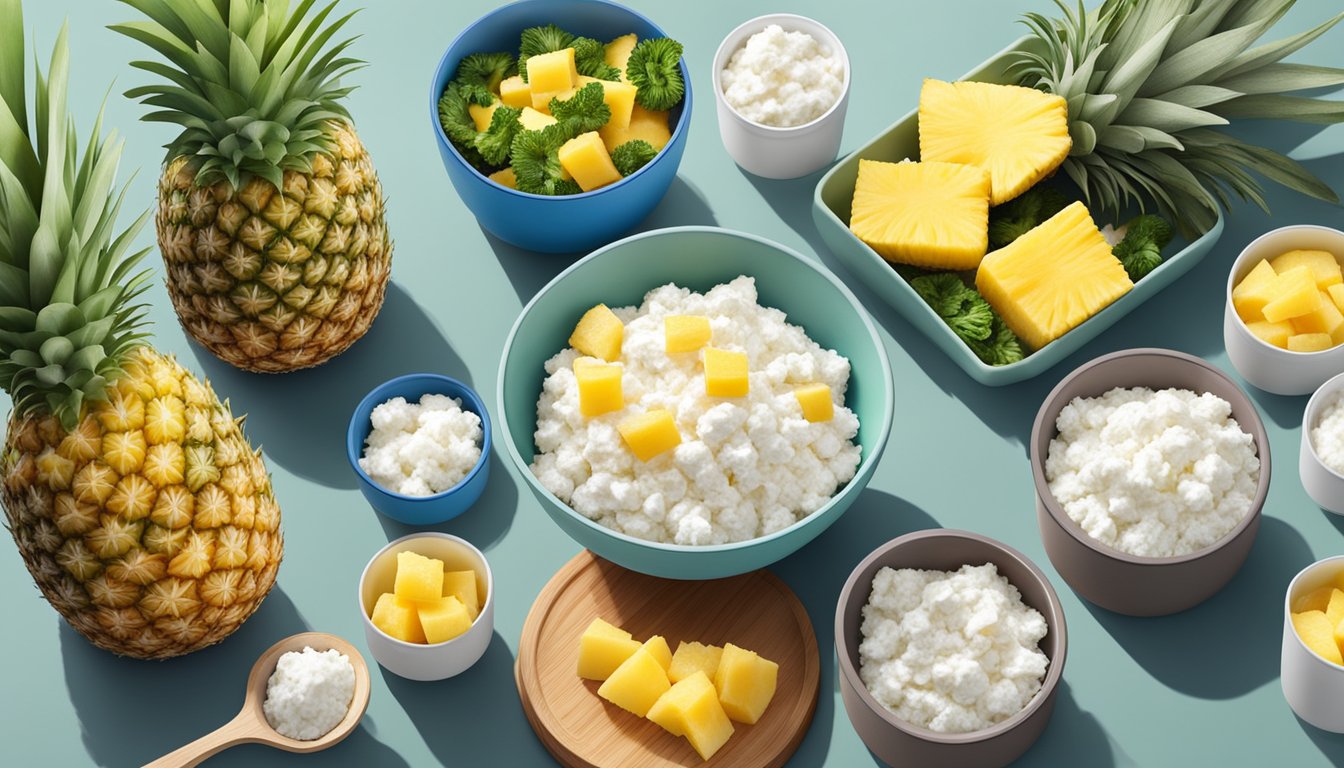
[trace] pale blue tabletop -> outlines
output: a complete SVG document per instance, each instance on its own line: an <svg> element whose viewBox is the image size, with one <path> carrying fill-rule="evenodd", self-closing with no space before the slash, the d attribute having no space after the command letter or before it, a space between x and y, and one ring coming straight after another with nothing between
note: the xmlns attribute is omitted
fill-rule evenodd
<svg viewBox="0 0 1344 768"><path fill-rule="evenodd" d="M1344 228L1344 210L1272 189L1273 218L1246 204L1233 209L1222 241L1204 263L1065 362L1035 380L999 390L979 386L836 264L811 223L811 198L818 175L787 182L763 181L740 172L718 141L708 66L722 35L750 16L785 10L819 18L845 41L855 73L842 152L853 150L914 106L922 77L955 78L1023 33L1021 11L1054 9L1047 0L942 0L935 2L631 0L683 42L699 97L680 177L641 229L701 223L758 233L816 257L847 279L881 328L894 371L898 406L890 444L870 486L843 518L811 545L773 568L805 602L822 648L821 693L814 721L790 766L868 766L875 762L852 730L836 690L832 635L835 596L852 567L876 545L903 533L933 526L965 528L996 537L1024 551L1048 573L1065 603L1071 647L1054 718L1040 741L1019 763L1025 766L1312 766L1344 763L1344 739L1298 722L1283 700L1278 678L1282 594L1290 577L1313 559L1344 552L1344 521L1319 510L1303 492L1296 470L1303 399L1252 393L1270 432L1275 472L1260 534L1247 563L1228 587L1199 608L1165 619L1127 619L1083 603L1051 568L1038 539L1026 441L1039 402L1060 377L1092 356L1132 346L1167 346L1205 357L1228 369L1221 339L1222 298L1228 265L1247 241L1269 228L1302 221ZM368 337L323 368L281 376L241 374L184 340L161 284L149 292L158 345L213 381L264 449L283 511L286 552L277 587L252 619L227 642L163 664L119 659L86 643L41 599L8 536L0 540L1 763L12 766L140 765L226 722L241 705L244 678L257 654L282 636L309 629L340 634L365 649L354 593L360 570L376 548L411 529L375 515L358 492L343 452L345 422L359 398L380 381L414 370L439 371L473 383L493 410L499 351L518 309L568 261L521 252L485 235L454 193L440 164L426 118L428 82L440 55L459 30L494 5L483 0L376 0L351 23L361 37L353 53L369 61L349 105L386 188L396 256L386 305ZM552 762L526 723L511 672L524 616L544 582L579 549L552 523L501 455L494 456L490 488L476 508L439 529L468 538L488 553L497 582L496 636L481 663L460 677L437 683L410 683L374 667L371 704L359 730L332 751L306 758L250 745L220 755L210 765L543 766ZM149 207L168 128L137 121L140 109L119 94L144 78L125 63L147 51L104 27L136 13L112 0L29 0L26 22L45 58L63 16L70 17L73 110L83 135L111 81L106 121L128 139L122 174L138 168L128 207ZM1246 125L1243 132L1292 154L1337 188L1344 188L1344 128ZM1338 0L1302 0L1275 29L1276 37L1307 29L1338 10ZM1340 65L1344 26L1329 33L1295 60Z"/></svg>

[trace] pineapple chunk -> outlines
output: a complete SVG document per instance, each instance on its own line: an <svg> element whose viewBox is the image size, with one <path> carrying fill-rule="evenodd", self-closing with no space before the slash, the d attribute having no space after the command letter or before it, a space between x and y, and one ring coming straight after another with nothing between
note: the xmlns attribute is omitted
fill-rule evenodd
<svg viewBox="0 0 1344 768"><path fill-rule="evenodd" d="M619 364L609 364L594 358L581 357L574 360L573 371L577 380L580 411L583 416L590 418L623 408L624 402L622 383L623 366Z"/></svg>
<svg viewBox="0 0 1344 768"><path fill-rule="evenodd" d="M557 119L550 115L537 110L529 106L524 106L519 117L519 122L525 130L540 130L550 125L558 123Z"/></svg>
<svg viewBox="0 0 1344 768"><path fill-rule="evenodd" d="M1261 260L1233 289L1232 298L1235 311L1246 324L1263 319L1263 306L1273 299L1272 287L1277 274L1268 260Z"/></svg>
<svg viewBox="0 0 1344 768"><path fill-rule="evenodd" d="M445 572L444 576L443 591L444 596L454 596L462 602L473 620L479 615L480 605L476 573L470 570L465 571L457 571Z"/></svg>
<svg viewBox="0 0 1344 768"><path fill-rule="evenodd" d="M667 642L663 636L655 635L646 640L641 647L656 659L665 672L669 669L672 657L672 652Z"/></svg>
<svg viewBox="0 0 1344 768"><path fill-rule="evenodd" d="M613 40L606 44L604 54L605 63L617 69L623 82L628 82L626 71L629 56L638 41L637 34L629 33Z"/></svg>
<svg viewBox="0 0 1344 768"><path fill-rule="evenodd" d="M616 627L597 617L589 626L580 638L577 676L587 679L605 680L626 660L636 651L641 648L641 644L633 639L630 633Z"/></svg>
<svg viewBox="0 0 1344 768"><path fill-rule="evenodd" d="M455 638L466 632L474 621L465 604L455 596L450 595L428 603L420 604L417 612L426 642L430 644L445 642Z"/></svg>
<svg viewBox="0 0 1344 768"><path fill-rule="evenodd" d="M666 451L671 450L681 443L681 438L671 413L664 409L652 409L642 414L629 417L619 423L617 429L631 450L640 461L646 462Z"/></svg>
<svg viewBox="0 0 1344 768"><path fill-rule="evenodd" d="M623 325L619 318L604 304L597 304L583 315L569 338L568 343L580 353L611 362L616 360L620 355L623 338Z"/></svg>
<svg viewBox="0 0 1344 768"><path fill-rule="evenodd" d="M775 693L777 681L778 664L761 657L756 653L728 643L724 648L714 679L720 702L728 716L733 720L747 724L755 724L767 708Z"/></svg>
<svg viewBox="0 0 1344 768"><path fill-rule="evenodd" d="M444 565L441 560L426 557L413 552L405 551L397 554L397 566L394 584L394 595L405 600L420 602L427 602L436 600L442 596Z"/></svg>
<svg viewBox="0 0 1344 768"><path fill-rule="evenodd" d="M469 104L468 111L471 118L477 131L482 132L488 129L495 112L502 103L498 100L492 102L489 106L483 106L473 103Z"/></svg>
<svg viewBox="0 0 1344 768"><path fill-rule="evenodd" d="M1300 266L1281 273L1271 288L1274 298L1263 307L1262 314L1265 320L1272 322L1279 322L1303 315L1318 309L1321 302L1320 293L1316 286L1312 272L1306 266Z"/></svg>
<svg viewBox="0 0 1344 768"><path fill-rule="evenodd" d="M703 671L698 671L674 685L658 699L648 711L647 718L674 735L685 736L703 760L708 760L731 738L734 728L718 699L713 685Z"/></svg>
<svg viewBox="0 0 1344 768"><path fill-rule="evenodd" d="M501 100L505 105L516 108L528 108L531 104L531 90L529 84L523 81L521 75L515 75L500 81L499 94Z"/></svg>
<svg viewBox="0 0 1344 768"><path fill-rule="evenodd" d="M608 150L612 151L618 146L629 141L640 139L646 141L656 150L662 150L670 140L669 113L665 111L650 111L636 103L633 107L629 125L623 129L615 127L610 121L599 129L599 134Z"/></svg>
<svg viewBox="0 0 1344 768"><path fill-rule="evenodd" d="M371 615L371 621L380 630L393 638L410 643L425 643L426 639L417 612L416 604L398 597L391 593L383 593L377 600Z"/></svg>
<svg viewBox="0 0 1344 768"><path fill-rule="evenodd" d="M745 397L749 391L749 361L745 353L706 347L703 351L703 364L706 395L712 397Z"/></svg>
<svg viewBox="0 0 1344 768"><path fill-rule="evenodd" d="M1336 587L1326 586L1314 590L1303 595L1294 600L1291 607L1293 613L1300 613L1314 611L1324 612Z"/></svg>
<svg viewBox="0 0 1344 768"><path fill-rule="evenodd" d="M571 90L578 84L578 73L575 61L575 52L573 47L528 57L526 61L526 69L528 77L527 84L531 92L533 105L535 108L539 92L553 95ZM549 96L544 103L549 104Z"/></svg>
<svg viewBox="0 0 1344 768"><path fill-rule="evenodd" d="M1326 608L1325 614L1332 627L1338 626L1344 619L1344 592L1337 588L1331 589L1331 595Z"/></svg>
<svg viewBox="0 0 1344 768"><path fill-rule="evenodd" d="M949 83L926 78L921 91L918 117L921 160L968 164L983 168L991 177L991 205L999 205L1018 196L1053 172L1066 158L1072 146L1069 130L1068 104L1064 98L1025 87L972 82Z"/></svg>
<svg viewBox="0 0 1344 768"><path fill-rule="evenodd" d="M500 185L511 189L517 189L517 182L515 170L511 166L502 169L491 174L489 174L488 178Z"/></svg>
<svg viewBox="0 0 1344 768"><path fill-rule="evenodd" d="M582 88L591 83L597 83L603 87L604 101L610 109L611 114L607 124L618 130L628 129L635 104L636 87L626 82L607 81L587 76L580 75L578 88Z"/></svg>
<svg viewBox="0 0 1344 768"><path fill-rule="evenodd" d="M1291 620L1296 633L1307 648L1320 657L1335 664L1344 665L1344 659L1334 639L1334 629L1323 611L1312 610L1291 614Z"/></svg>
<svg viewBox="0 0 1344 768"><path fill-rule="evenodd" d="M590 131L567 141L558 150L558 158L562 167L568 171L583 191L591 191L619 181L622 177L614 165L610 155L597 131Z"/></svg>
<svg viewBox="0 0 1344 768"><path fill-rule="evenodd" d="M709 318L704 316L670 315L664 319L665 339L665 351L670 354L697 351L712 339L712 331Z"/></svg>
<svg viewBox="0 0 1344 768"><path fill-rule="evenodd" d="M721 646L706 645L696 642L680 642L673 656L668 671L669 678L674 684L683 680L700 671L712 679L717 670L723 651Z"/></svg>
<svg viewBox="0 0 1344 768"><path fill-rule="evenodd" d="M598 696L640 717L645 717L653 705L671 686L665 670L654 656L647 650L641 647L617 667L598 689Z"/></svg>
<svg viewBox="0 0 1344 768"><path fill-rule="evenodd" d="M1281 348L1287 348L1287 339L1295 333L1293 323L1288 321L1277 323L1271 323L1261 320L1246 323L1247 329L1254 335L1269 344Z"/></svg>
<svg viewBox="0 0 1344 768"><path fill-rule="evenodd" d="M797 388L794 393L800 405L805 419L811 422L822 422L832 420L834 409L834 404L829 386L825 384L812 384Z"/></svg>
<svg viewBox="0 0 1344 768"><path fill-rule="evenodd" d="M1334 342L1330 334L1318 333L1308 333L1289 336L1287 343L1287 350L1295 352L1309 353L1327 350L1334 346Z"/></svg>
<svg viewBox="0 0 1344 768"><path fill-rule="evenodd" d="M988 248L988 220L990 175L983 170L967 165L932 162L912 162L892 163L861 159L853 197L850 230L887 261L937 269L968 270L978 267Z"/></svg>
<svg viewBox="0 0 1344 768"><path fill-rule="evenodd" d="M1328 295L1335 304L1337 308L1344 312L1344 285L1332 285L1327 290Z"/></svg>
<svg viewBox="0 0 1344 768"><path fill-rule="evenodd" d="M1292 250L1274 258L1271 263L1276 273L1282 273L1299 266L1308 267L1312 272L1318 288L1323 291L1327 290L1330 286L1344 283L1344 276L1339 262L1331 252L1320 250Z"/></svg>
<svg viewBox="0 0 1344 768"><path fill-rule="evenodd" d="M1309 333L1322 333L1333 336L1344 323L1344 317L1327 292L1320 290L1321 300L1320 305L1315 311L1293 318L1289 321L1296 333L1302 334Z"/></svg>
<svg viewBox="0 0 1344 768"><path fill-rule="evenodd" d="M1132 282L1081 202L1075 202L1007 246L986 255L976 275L976 287L1014 333L1033 348L1039 349L1095 314L1133 288Z"/></svg>

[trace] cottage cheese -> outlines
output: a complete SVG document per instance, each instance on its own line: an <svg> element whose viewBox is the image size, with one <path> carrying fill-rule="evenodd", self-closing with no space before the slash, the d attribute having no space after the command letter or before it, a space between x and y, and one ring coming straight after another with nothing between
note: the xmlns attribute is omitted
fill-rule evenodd
<svg viewBox="0 0 1344 768"><path fill-rule="evenodd" d="M743 47L734 53L719 76L726 102L747 120L771 127L791 127L809 123L827 112L839 99L843 90L845 65L837 52L803 32L786 32L778 25L770 25L749 38Z"/></svg>
<svg viewBox="0 0 1344 768"><path fill-rule="evenodd" d="M280 734L289 738L306 741L316 739L328 733L344 719L352 701L355 683L354 671L348 657L334 649L320 652L306 646L302 652L287 652L279 658L275 671L268 680L266 698L263 703L263 710L268 723Z"/></svg>
<svg viewBox="0 0 1344 768"><path fill-rule="evenodd" d="M366 441L365 454L359 461L360 467L381 487L408 496L427 496L450 489L467 476L480 460L483 435L480 416L461 408L461 400L438 394L425 394L413 405L401 397L395 397L377 406L371 413L372 430Z"/></svg>
<svg viewBox="0 0 1344 768"><path fill-rule="evenodd" d="M1066 512L1091 537L1122 552L1145 557L1175 557L1207 548L1234 529L1250 512L1257 488L1260 466L1253 439L1231 417L1231 404L1215 395L1178 389L1116 388L1097 398L1076 398L1062 409L1057 419L1058 437L1050 443L1045 469L1050 491Z"/></svg>
<svg viewBox="0 0 1344 768"><path fill-rule="evenodd" d="M851 367L847 359L814 343L779 310L759 306L753 278L739 277L702 295L669 283L648 293L642 306L613 309L625 325L622 348L624 408L591 419L581 415L572 363L579 354L569 347L545 362L546 377L537 407L536 456L530 468L541 484L578 512L603 525L641 539L687 545L703 545L742 541L783 529L823 506L840 486L852 479L860 459L860 448L852 442L860 426L854 413L842 405ZM714 347L747 353L750 371L748 397L727 399L707 397L698 353L667 354L665 350L664 319L667 315L703 315L710 318ZM654 408L665 408L673 414L682 437L680 446L640 463L625 445L616 425L625 418ZM814 423L805 420L793 390L799 385L819 382L829 385L836 404L832 420Z"/></svg>
<svg viewBox="0 0 1344 768"><path fill-rule="evenodd" d="M1344 474L1344 392L1338 392L1324 407L1320 422L1311 432L1312 444L1317 456L1325 466L1340 474Z"/></svg>
<svg viewBox="0 0 1344 768"><path fill-rule="evenodd" d="M978 566L965 565L956 572L883 568L875 575L869 601L864 607L859 652L859 676L875 699L902 720L937 732L962 733L985 729L1022 711L1041 688L1049 661L1038 645L1049 629L1042 614L1022 602L1019 591L989 563Z"/></svg>

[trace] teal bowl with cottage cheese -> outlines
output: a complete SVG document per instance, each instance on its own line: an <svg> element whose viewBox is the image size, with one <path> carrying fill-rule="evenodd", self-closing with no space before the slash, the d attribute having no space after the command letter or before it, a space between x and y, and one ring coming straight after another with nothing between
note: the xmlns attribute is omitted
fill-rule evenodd
<svg viewBox="0 0 1344 768"><path fill-rule="evenodd" d="M505 342L498 379L498 409L505 452L551 519L570 537L599 556L630 569L655 576L679 579L712 579L743 573L769 565L800 549L837 520L865 488L887 443L894 411L893 383L888 359L875 326L846 287L816 261L764 238L714 227L680 227L642 233L598 249L557 276L524 307ZM813 341L847 359L850 369L842 405L836 405L836 418L858 418L853 473L814 510L785 525L774 519L770 532L731 542L682 544L641 537L603 524L576 510L544 484L531 470L537 455L538 403L548 376L546 362L568 347L568 339L581 315L599 303L614 308L640 305L649 291L669 283L700 293L743 276L754 278L758 305L780 310Z"/></svg>

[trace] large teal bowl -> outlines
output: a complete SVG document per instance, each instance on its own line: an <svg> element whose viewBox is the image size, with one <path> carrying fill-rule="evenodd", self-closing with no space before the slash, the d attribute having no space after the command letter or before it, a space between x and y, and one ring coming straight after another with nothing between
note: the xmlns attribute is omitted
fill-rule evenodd
<svg viewBox="0 0 1344 768"><path fill-rule="evenodd" d="M642 233L611 244L578 261L545 286L522 311L505 343L499 376L498 407L506 452L548 514L570 537L599 556L635 571L666 578L710 579L743 573L769 565L801 548L838 519L868 483L887 442L894 410L893 382L887 355L874 325L845 286L820 265L783 246L755 236L711 227L680 227ZM859 417L862 458L854 478L818 511L780 532L743 542L699 547L649 542L603 527L576 512L539 484L529 469L535 450L536 407L544 378L544 362L566 346L568 336L582 313L599 302L612 306L638 305L647 291L669 282L701 292L744 274L755 278L761 304L781 309L814 340L850 359L852 371L845 402Z"/></svg>

